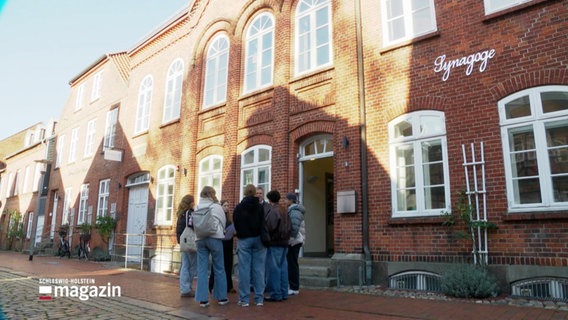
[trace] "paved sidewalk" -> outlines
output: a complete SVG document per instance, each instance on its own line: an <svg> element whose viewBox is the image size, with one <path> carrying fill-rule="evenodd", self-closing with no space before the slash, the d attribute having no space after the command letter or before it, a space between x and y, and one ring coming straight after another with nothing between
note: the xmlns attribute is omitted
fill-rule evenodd
<svg viewBox="0 0 568 320"><path fill-rule="evenodd" d="M0 251L0 320L3 314L6 319L213 319L347 319L351 320L382 319L488 319L531 319L568 319L568 311L502 305L493 305L456 301L444 301L388 297L303 289L299 296L292 296L287 301L279 303L265 302L264 306L243 308L236 305L237 294L229 294L230 305L220 306L212 302L210 307L201 309L192 298L179 298L179 282L178 277L122 268L108 263L86 262L75 259L35 256L33 261L28 261L28 254ZM40 301L39 282L48 279L68 279L72 281L84 279L94 282L96 286L121 286L121 296L105 298L92 297L84 302L77 298L55 297L48 301Z"/></svg>

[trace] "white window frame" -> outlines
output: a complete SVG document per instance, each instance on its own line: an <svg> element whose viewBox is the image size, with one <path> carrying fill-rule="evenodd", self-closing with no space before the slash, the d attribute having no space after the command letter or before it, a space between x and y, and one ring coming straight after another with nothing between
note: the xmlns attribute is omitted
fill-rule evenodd
<svg viewBox="0 0 568 320"><path fill-rule="evenodd" d="M75 111L77 111L81 109L83 107L84 103L84 98L85 84L82 84L77 87L75 105Z"/></svg>
<svg viewBox="0 0 568 320"><path fill-rule="evenodd" d="M61 166L63 155L63 151L65 143L65 135L62 135L58 137L57 142L57 156L55 164L55 168L59 168Z"/></svg>
<svg viewBox="0 0 568 320"><path fill-rule="evenodd" d="M110 179L104 179L106 180L101 180L99 183L99 190L97 206L97 217L102 216L107 216L109 211L109 207L110 185Z"/></svg>
<svg viewBox="0 0 568 320"><path fill-rule="evenodd" d="M206 157L199 162L198 183L198 193L202 190L204 186L210 186L214 188L219 196L222 195L222 182L223 160L222 156L218 155L211 155ZM218 168L213 167L216 163L220 164Z"/></svg>
<svg viewBox="0 0 568 320"><path fill-rule="evenodd" d="M64 201L63 205L62 224L63 225L72 223L72 221L70 221L71 216L71 212L72 202L71 204L72 198L72 189L73 188L69 187L65 189Z"/></svg>
<svg viewBox="0 0 568 320"><path fill-rule="evenodd" d="M96 132L96 119L91 119L87 124L87 129L85 141L84 156L85 157L87 157L93 155L94 151L93 144L94 146L94 139Z"/></svg>
<svg viewBox="0 0 568 320"><path fill-rule="evenodd" d="M26 239L30 239L31 237L33 225L33 217L34 213L33 212L29 212L28 214L28 218L26 230Z"/></svg>
<svg viewBox="0 0 568 320"><path fill-rule="evenodd" d="M93 81L93 85L92 87L90 100L92 102L100 98L101 87L102 83L102 79L103 71L98 71L94 76Z"/></svg>
<svg viewBox="0 0 568 320"><path fill-rule="evenodd" d="M435 111L418 111L399 116L389 123L390 165L392 212L392 217L413 217L438 216L451 211L449 168L447 149L445 122L445 116L443 112ZM428 197L426 195L425 188L434 186L439 187L443 185L426 185L424 168L425 163L433 164L441 163L443 167L443 182L445 202L444 208L427 208ZM397 150L401 147L408 147L412 148L414 157L411 165L404 164L400 166L411 167L414 173L414 188L399 186L398 181L399 175L398 171L399 165L397 155ZM442 154L442 161L423 162L422 147L430 142L440 143ZM414 189L416 207L412 210L399 210L398 190L401 189ZM401 135L397 136L396 126L404 122L408 123L411 127L412 133L405 136ZM427 119L436 119L436 124L440 127L427 127L426 124Z"/></svg>
<svg viewBox="0 0 568 320"><path fill-rule="evenodd" d="M503 99L498 102L502 141L509 212L524 212L537 210L541 211L554 210L568 210L568 202L557 202L554 198L554 187L552 181L552 177L562 177L568 174L553 174L550 164L549 152L553 149L565 149L566 145L558 147L549 148L547 142L546 124L565 123L568 127L568 110L544 113L542 108L541 93L550 92L559 92L568 93L568 86L559 86L554 85L530 88L513 94ZM520 152L520 157L533 157L529 160L536 160L537 174L533 176L537 178L539 183L541 202L520 204L520 195L516 195L513 180L521 181L523 177L514 177L511 159L512 154ZM534 146L528 147L519 151L511 151L509 133L520 130L524 131L531 126L534 137ZM530 103L530 115L507 119L506 104L527 95Z"/></svg>
<svg viewBox="0 0 568 320"><path fill-rule="evenodd" d="M32 190L33 192L37 192L39 190L39 186L41 177L41 173L44 168L44 164L40 163L36 163L35 168L35 170L32 185Z"/></svg>
<svg viewBox="0 0 568 320"><path fill-rule="evenodd" d="M134 133L137 134L143 133L149 129L150 118L150 114L152 101L153 81L153 77L151 75L147 75L141 82L139 89L138 95L138 99Z"/></svg>
<svg viewBox="0 0 568 320"><path fill-rule="evenodd" d="M114 148L114 144L116 135L116 129L118 121L118 107L107 112L106 116L105 129L103 145L103 150L110 149Z"/></svg>
<svg viewBox="0 0 568 320"><path fill-rule="evenodd" d="M430 6L419 8L419 10L427 10L429 13L430 26L422 30L418 30L414 31L415 20L417 20L414 14L418 11L412 7L413 1L407 0L381 0L382 23L383 37L383 45L388 46L392 45L425 35L425 34L432 33L437 31L437 26L434 0L427 0ZM395 39L392 39L392 30L393 28L392 21L402 19L404 27L405 33L404 35ZM394 3L402 5L402 14L395 17L391 17L389 8L387 6L388 3ZM401 28L395 28L398 30Z"/></svg>
<svg viewBox="0 0 568 320"><path fill-rule="evenodd" d="M75 162L76 160L77 145L79 140L79 127L77 127L72 129L71 135L71 139L69 153L69 157L68 162L71 163Z"/></svg>
<svg viewBox="0 0 568 320"><path fill-rule="evenodd" d="M274 36L275 24L273 16L267 12L263 12L256 17L248 27L246 34L246 43L245 66L243 89L244 94L267 87L271 86L273 83L274 47ZM263 78L263 71L269 72L268 80ZM265 55L270 57L265 62Z"/></svg>
<svg viewBox="0 0 568 320"><path fill-rule="evenodd" d="M168 70L166 82L162 123L166 123L180 118L180 114L183 82L184 64L183 59L179 58L172 62Z"/></svg>
<svg viewBox="0 0 568 320"><path fill-rule="evenodd" d="M297 5L295 17L295 75L302 75L333 64L332 15L331 0L302 0ZM318 25L318 15L323 10L327 10L327 20ZM322 42L318 42L318 32L325 28L326 32L327 41ZM328 61L319 61L318 52L326 52ZM307 22L309 26L305 32L300 30L303 22ZM318 51L322 49L326 51Z"/></svg>
<svg viewBox="0 0 568 320"><path fill-rule="evenodd" d="M15 196L20 194L20 191L21 169L17 169L15 176L14 187L14 191L13 195Z"/></svg>
<svg viewBox="0 0 568 320"><path fill-rule="evenodd" d="M79 201L78 218L77 223L80 224L87 222L85 223L90 223L90 221L87 221L88 203L89 188L89 184L81 184L81 189Z"/></svg>
<svg viewBox="0 0 568 320"><path fill-rule="evenodd" d="M155 225L171 225L173 220L174 212L174 202L175 182L177 167L172 165L166 165L158 170L156 188L156 197L155 220Z"/></svg>
<svg viewBox="0 0 568 320"><path fill-rule="evenodd" d="M485 15L493 14L494 13L514 7L528 2L531 2L533 0L484 0Z"/></svg>
<svg viewBox="0 0 568 320"><path fill-rule="evenodd" d="M13 187L14 173L12 172L10 172L8 176L7 186L6 189L6 198L8 198L12 196L13 194Z"/></svg>
<svg viewBox="0 0 568 320"><path fill-rule="evenodd" d="M211 41L208 47L204 80L203 101L202 109L206 109L216 105L226 102L229 55L230 43L228 37L222 33L215 36Z"/></svg>
<svg viewBox="0 0 568 320"><path fill-rule="evenodd" d="M257 187L261 187L265 190L270 190L271 186L271 169L272 147L268 145L258 145L247 149L241 153L241 175L240 179L241 183L240 194L240 198L242 198L244 189L246 185L251 184L255 185ZM260 151L268 151L268 160L260 161ZM261 171L266 173L266 181L259 181ZM250 152L253 158L251 162L247 162L247 156ZM251 179L246 179L245 176L246 172L250 172L252 174Z"/></svg>
<svg viewBox="0 0 568 320"><path fill-rule="evenodd" d="M24 194L28 192L29 187L30 171L31 170L29 166L29 165L25 167L24 174L23 186L22 191Z"/></svg>

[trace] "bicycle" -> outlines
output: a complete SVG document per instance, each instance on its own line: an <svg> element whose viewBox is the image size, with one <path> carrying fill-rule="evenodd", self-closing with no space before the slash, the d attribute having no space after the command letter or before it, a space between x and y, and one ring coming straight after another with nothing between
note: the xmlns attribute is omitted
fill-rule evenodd
<svg viewBox="0 0 568 320"><path fill-rule="evenodd" d="M66 238L68 232L64 231L59 231L59 236L60 242L59 244L57 256L61 258L65 256L66 255L69 259L71 254L69 244Z"/></svg>
<svg viewBox="0 0 568 320"><path fill-rule="evenodd" d="M88 260L90 251L90 244L89 246L90 239L90 235L80 235L80 241L78 251L78 257L81 261L81 259Z"/></svg>

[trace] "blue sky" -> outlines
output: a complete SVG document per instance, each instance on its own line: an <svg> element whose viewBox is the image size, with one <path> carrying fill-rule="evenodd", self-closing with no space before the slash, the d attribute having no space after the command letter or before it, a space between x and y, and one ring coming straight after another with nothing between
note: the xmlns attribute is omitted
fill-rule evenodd
<svg viewBox="0 0 568 320"><path fill-rule="evenodd" d="M180 10L189 4L189 0L0 0L0 141L39 122L46 122L51 118L58 119L69 94L69 81L104 54L114 52L130 50L136 43Z"/></svg>

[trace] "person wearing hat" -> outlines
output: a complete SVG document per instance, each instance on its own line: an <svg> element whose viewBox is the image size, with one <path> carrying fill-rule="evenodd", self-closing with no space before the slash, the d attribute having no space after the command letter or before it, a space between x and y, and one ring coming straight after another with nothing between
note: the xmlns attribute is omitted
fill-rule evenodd
<svg viewBox="0 0 568 320"><path fill-rule="evenodd" d="M288 295L299 295L299 279L300 279L298 258L300 250L305 240L305 223L304 221L305 209L302 205L298 203L297 197L295 193L287 193L286 195L285 202L288 208L288 213L292 226L292 230L289 242L287 257L288 271L288 278L289 286Z"/></svg>

